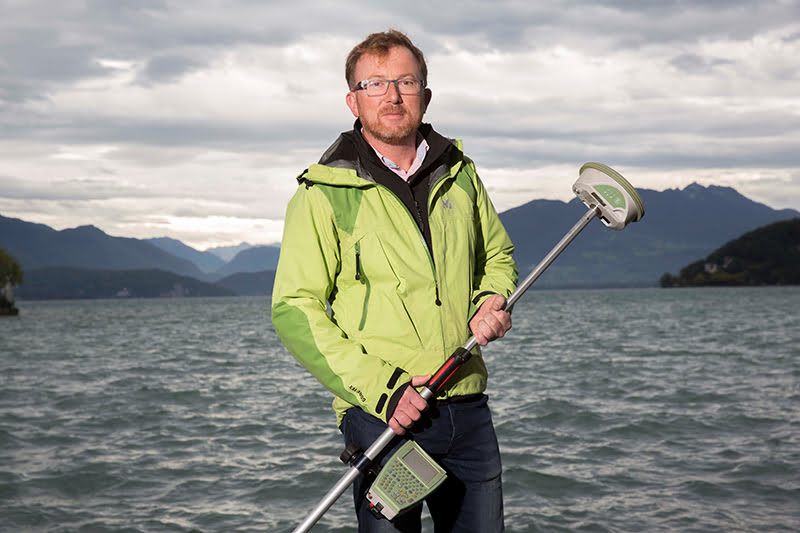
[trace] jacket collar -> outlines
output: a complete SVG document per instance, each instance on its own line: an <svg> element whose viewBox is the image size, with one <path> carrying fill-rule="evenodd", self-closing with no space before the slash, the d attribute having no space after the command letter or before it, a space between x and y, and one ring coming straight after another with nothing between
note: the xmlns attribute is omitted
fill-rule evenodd
<svg viewBox="0 0 800 533"><path fill-rule="evenodd" d="M339 137L326 151L319 160L319 164L339 168L350 168L356 170L362 178L374 181L372 175L375 171L375 167L385 167L361 133L362 125L359 119L356 119L352 130L342 133ZM445 153L454 148L458 148L455 142L440 135L428 123L423 123L418 130L426 140L430 147L421 171L438 161Z"/></svg>

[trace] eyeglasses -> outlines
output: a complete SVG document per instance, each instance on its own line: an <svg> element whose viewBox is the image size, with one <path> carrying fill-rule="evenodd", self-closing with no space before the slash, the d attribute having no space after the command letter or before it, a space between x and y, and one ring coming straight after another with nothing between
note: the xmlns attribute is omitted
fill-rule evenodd
<svg viewBox="0 0 800 533"><path fill-rule="evenodd" d="M394 83L399 94L404 95L416 95L420 93L426 82L410 77L407 78L391 80L376 78L367 79L357 83L352 91L365 90L367 96L381 96L386 94L390 85Z"/></svg>

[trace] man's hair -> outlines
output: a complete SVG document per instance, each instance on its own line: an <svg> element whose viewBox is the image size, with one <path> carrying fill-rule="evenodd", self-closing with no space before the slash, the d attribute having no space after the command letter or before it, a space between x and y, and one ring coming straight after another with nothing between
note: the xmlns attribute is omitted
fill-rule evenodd
<svg viewBox="0 0 800 533"><path fill-rule="evenodd" d="M403 33L394 29L389 29L388 31L372 33L365 39L351 50L347 57L345 67L345 76L348 88L352 89L359 80L354 80L356 64L364 54L371 54L380 57L385 57L393 47L403 47L409 50L417 61L423 81L427 81L427 67L423 52L413 44L411 40Z"/></svg>

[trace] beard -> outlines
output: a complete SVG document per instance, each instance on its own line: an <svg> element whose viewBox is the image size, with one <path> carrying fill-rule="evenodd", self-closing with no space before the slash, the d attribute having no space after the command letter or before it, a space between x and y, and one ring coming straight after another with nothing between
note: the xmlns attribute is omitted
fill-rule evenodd
<svg viewBox="0 0 800 533"><path fill-rule="evenodd" d="M422 122L423 112L418 113L410 112L405 108L401 106L392 106L383 109L374 117L363 114L359 117L365 131L378 140L389 145L402 145L411 137L415 138L418 129ZM391 124L386 124L380 121L380 116L385 113L403 113L403 120L397 123Z"/></svg>

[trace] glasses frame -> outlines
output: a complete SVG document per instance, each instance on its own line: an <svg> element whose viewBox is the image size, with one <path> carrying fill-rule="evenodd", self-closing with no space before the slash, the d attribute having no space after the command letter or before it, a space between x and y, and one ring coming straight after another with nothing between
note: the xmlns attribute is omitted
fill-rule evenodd
<svg viewBox="0 0 800 533"><path fill-rule="evenodd" d="M355 92L360 90L364 90L368 97L373 97L383 96L388 93L389 87L393 83L399 95L412 96L421 94L426 87L426 81L411 76L407 76L402 78L392 80L380 78L371 78L360 81L356 85L351 91ZM420 88L417 92L409 93L402 92L400 87L399 82L412 79L420 83ZM367 93L367 84L372 81L379 81L386 82L385 90L383 93L371 95Z"/></svg>

